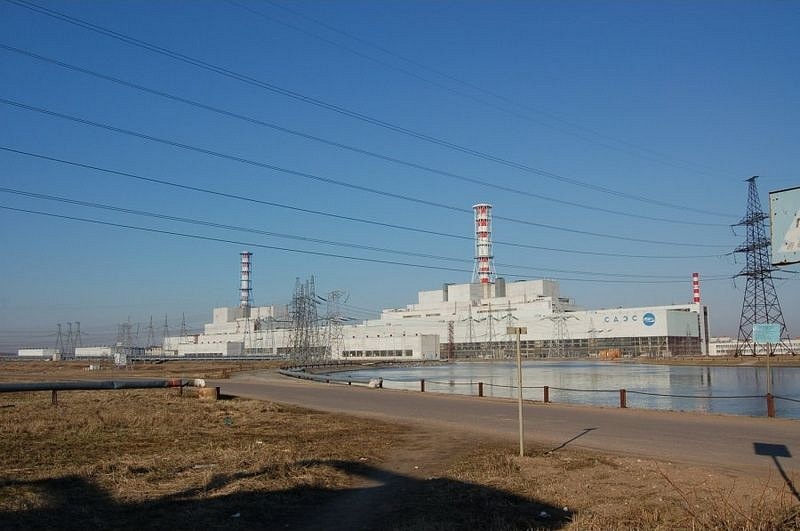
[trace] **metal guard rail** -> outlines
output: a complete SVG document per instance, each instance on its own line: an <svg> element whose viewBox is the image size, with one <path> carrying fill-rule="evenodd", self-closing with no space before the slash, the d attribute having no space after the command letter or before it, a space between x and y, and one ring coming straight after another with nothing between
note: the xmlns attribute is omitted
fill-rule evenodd
<svg viewBox="0 0 800 531"><path fill-rule="evenodd" d="M542 389L544 394L543 399L545 403L551 402L549 394L551 390L570 392L609 393L619 393L620 408L627 408L627 395L631 394L660 397L709 400L724 399L767 399L767 414L770 418L775 416L775 400L783 400L791 402L800 403L798 399L767 394L763 395L719 396L678 395L621 389L586 389L564 388L545 386L523 386L523 389ZM366 385L370 383L371 378L338 378L334 375L328 374L319 375L305 372L305 367L299 366L289 370L285 368L278 371L282 375L325 383L353 384ZM516 388L516 386L478 382L464 382L450 381L444 382L433 380L420 379L420 392L424 393L426 383L443 386L452 387L457 385L478 386L478 397L484 397L483 390L484 386L506 388ZM409 383L409 381L393 380L381 378L381 386L388 382Z"/></svg>

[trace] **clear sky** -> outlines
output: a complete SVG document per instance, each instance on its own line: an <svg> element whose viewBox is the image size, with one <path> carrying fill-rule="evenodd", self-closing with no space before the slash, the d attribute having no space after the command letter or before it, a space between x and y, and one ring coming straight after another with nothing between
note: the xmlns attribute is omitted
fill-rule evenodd
<svg viewBox="0 0 800 531"><path fill-rule="evenodd" d="M690 302L690 273L699 271L714 335L736 335L743 294L743 258L730 255L745 235L730 228L745 214L748 176L757 175L764 210L769 191L800 185L800 60L800 2L409 1L261 2L250 0L177 2L0 0L0 243L0 350L55 345L55 324L80 321L85 344L113 341L118 322L140 323L140 338L152 316L158 332L166 315L174 332L184 313L190 328L209 321L212 307L238 304L238 252L252 250L254 301L259 305L288 303L297 277L315 276L318 293L345 289L353 318L415 302L416 291L471 279L473 249L471 204L484 201L494 205L495 264L500 277L561 279L561 293L587 309ZM779 272L776 284L791 336L800 336L799 275ZM138 230L133 227L199 236L195 238ZM287 249L384 261L370 262Z"/></svg>

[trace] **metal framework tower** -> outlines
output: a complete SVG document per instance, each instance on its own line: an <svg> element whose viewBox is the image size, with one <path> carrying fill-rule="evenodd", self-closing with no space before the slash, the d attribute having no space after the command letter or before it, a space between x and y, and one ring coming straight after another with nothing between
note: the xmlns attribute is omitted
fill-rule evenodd
<svg viewBox="0 0 800 531"><path fill-rule="evenodd" d="M472 309L471 302L468 307L468 316L460 321L467 322L467 330L466 341L471 345L470 347L471 349L475 340L474 327L474 322L480 322L480 320L473 318Z"/></svg>
<svg viewBox="0 0 800 531"><path fill-rule="evenodd" d="M182 316L180 328L180 336L182 337L186 337L189 335L185 317L185 313L182 313Z"/></svg>
<svg viewBox="0 0 800 531"><path fill-rule="evenodd" d="M488 305L487 316L478 321L486 321L487 325L486 340L484 344L484 355L493 358L497 357L497 348L498 346L495 342L495 330L494 323L502 320L494 315L491 303Z"/></svg>
<svg viewBox="0 0 800 531"><path fill-rule="evenodd" d="M75 322L76 326L76 332L74 338L74 346L77 347L82 347L82 339L80 327L80 323L81 322L77 321ZM74 352L74 347L73 349L73 354Z"/></svg>
<svg viewBox="0 0 800 531"><path fill-rule="evenodd" d="M59 322L57 325L58 330L55 348L58 353L63 353L65 350L62 332L62 326Z"/></svg>
<svg viewBox="0 0 800 531"><path fill-rule="evenodd" d="M493 261L491 235L492 219L491 213L492 205L484 203L480 203L473 206L475 222L475 261L472 282L476 283L487 284L494 282L496 278Z"/></svg>
<svg viewBox="0 0 800 531"><path fill-rule="evenodd" d="M325 318L326 324L325 350L324 357L328 359L334 356L340 356L344 348L344 334L343 325L348 319L343 313L342 304L346 303L348 298L346 292L341 290L335 290L328 293L325 300L327 307Z"/></svg>
<svg viewBox="0 0 800 531"><path fill-rule="evenodd" d="M447 356L447 360L453 360L455 357L455 332L454 321L448 321L447 331L448 331Z"/></svg>
<svg viewBox="0 0 800 531"><path fill-rule="evenodd" d="M164 322L162 328L162 346L166 338L170 336L169 329L168 319L168 315L166 313L165 316Z"/></svg>
<svg viewBox="0 0 800 531"><path fill-rule="evenodd" d="M511 328L516 326L515 320L516 321L520 320L512 314L511 302L508 302L506 313L501 318L506 321L506 328L507 332ZM504 356L509 356L514 352L515 340L515 335L506 333L506 340L502 348Z"/></svg>
<svg viewBox="0 0 800 531"><path fill-rule="evenodd" d="M746 236L745 242L735 249L735 253L744 253L746 258L745 266L737 276L746 278L746 282L741 315L736 355L745 354L766 354L771 355L772 351L769 345L757 345L752 339L753 324L781 324L781 343L789 352L789 337L771 274L777 269L771 265L770 254L770 242L765 221L770 217L762 211L756 183L757 175L746 180L749 184L748 193L747 210L744 218L734 226L745 226Z"/></svg>
<svg viewBox="0 0 800 531"><path fill-rule="evenodd" d="M155 345L155 330L153 324L153 318L151 314L149 324L147 328L147 335L146 346L151 347Z"/></svg>
<svg viewBox="0 0 800 531"><path fill-rule="evenodd" d="M315 293L314 277L312 276L305 283L301 283L299 278L296 279L294 294L290 306L290 314L291 324L289 344L291 350L290 355L293 361L306 362L318 357L320 349L319 330L318 306L320 302Z"/></svg>
<svg viewBox="0 0 800 531"><path fill-rule="evenodd" d="M567 319L577 319L575 316L565 312L555 312L547 316L543 316L541 320L548 320L553 322L553 338L550 342L547 356L550 357L562 358L567 357L568 351L565 344L569 341L569 333L567 323Z"/></svg>

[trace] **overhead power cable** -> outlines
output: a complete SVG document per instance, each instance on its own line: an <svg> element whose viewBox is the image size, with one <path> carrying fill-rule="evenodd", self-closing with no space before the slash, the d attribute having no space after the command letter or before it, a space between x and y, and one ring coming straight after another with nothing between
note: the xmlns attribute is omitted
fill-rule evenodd
<svg viewBox="0 0 800 531"><path fill-rule="evenodd" d="M70 70L118 84L133 89L224 116L260 126L291 135L362 155L480 186L573 207L627 217L667 223L697 226L729 227L729 224L719 223L706 223L690 221L674 217L657 217L610 209L547 196L481 179L475 178L401 159L288 128L276 124L209 105L173 94L127 81L92 70L38 54L12 46L0 43L0 49L16 53Z"/></svg>
<svg viewBox="0 0 800 531"><path fill-rule="evenodd" d="M4 0L10 3L120 41L235 80L270 91L277 94L321 108L379 127L485 160L568 184L631 200L673 209L729 218L735 216L691 207L686 205L670 203L609 188L567 177L487 153L413 130L293 91L204 61L103 27L24 0Z"/></svg>
<svg viewBox="0 0 800 531"><path fill-rule="evenodd" d="M0 205L0 209L14 212L30 214L118 228L185 238L257 248L293 253L363 262L423 269L465 273L471 273L472 269L461 269L449 267L379 259L345 255L340 254L290 248L214 237L111 222L100 220L13 207L6 205ZM663 284L676 283L685 283L685 281L671 280L619 280L597 279L564 278L552 277L553 280L582 282L611 283ZM506 275L513 278L531 279L531 276L513 275ZM727 280L731 277L709 278L705 281L720 280Z"/></svg>
<svg viewBox="0 0 800 531"><path fill-rule="evenodd" d="M17 101L0 98L0 103L102 129L186 150L200 153L218 158L320 182L332 185L414 203L471 215L472 210L446 204L342 181L305 172L285 168L271 164L224 153L146 134L50 110L45 108L28 105ZM704 244L643 239L563 227L503 216L494 216L495 219L552 230L595 237L649 244L706 248L728 248L728 245Z"/></svg>
<svg viewBox="0 0 800 531"><path fill-rule="evenodd" d="M176 216L68 198L4 187L0 187L0 192L26 197L128 214L189 224L292 240L342 247L422 258L465 263L472 263L474 260L469 259L393 249L354 243L328 240L306 236L281 233L252 228ZM608 277L666 279L682 279L686 277L657 275L614 273L605 273L592 271L569 270L537 267L515 264L495 263L497 267L516 269L585 275L589 276ZM717 275L708 275L712 277Z"/></svg>
<svg viewBox="0 0 800 531"><path fill-rule="evenodd" d="M474 241L471 237L403 225L394 224L350 216L343 215L274 202L254 198L180 183L166 180L142 176L128 172L120 171L20 150L0 145L0 150L49 161L88 169L135 180L236 200L242 201L309 214L322 216L349 222L355 222L388 228L436 236L442 236L461 240ZM703 255L644 255L557 248L512 242L494 241L494 245L499 245L563 253L620 258L663 259L687 259L718 258L732 253Z"/></svg>
<svg viewBox="0 0 800 531"><path fill-rule="evenodd" d="M472 90L495 99L511 106L511 108L503 106L465 91L459 90L413 71L399 66L298 26L279 19L235 0L226 1L239 8L345 51L349 53L446 91L517 118L523 119L565 134L614 150L626 152L647 160L651 160L677 168L686 169L713 177L709 171L698 168L694 164L627 141L604 134L591 128L562 118L548 111L525 104L485 88L467 80L462 79L393 51L385 47L355 35L284 5L267 0L267 4L304 19L373 49ZM545 116L568 127L560 127L522 112L515 111L513 107ZM577 131L589 132L588 136Z"/></svg>

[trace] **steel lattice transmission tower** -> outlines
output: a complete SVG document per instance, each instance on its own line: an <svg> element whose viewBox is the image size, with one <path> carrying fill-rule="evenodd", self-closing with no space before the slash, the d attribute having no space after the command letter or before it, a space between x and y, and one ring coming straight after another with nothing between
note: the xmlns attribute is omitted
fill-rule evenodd
<svg viewBox="0 0 800 531"><path fill-rule="evenodd" d="M327 311L324 319L326 323L325 338L324 342L325 346L323 357L327 359L334 357L340 357L344 349L344 334L343 325L348 320L343 313L342 306L348 299L347 292L340 290L335 290L328 293L327 298L323 300L327 306Z"/></svg>
<svg viewBox="0 0 800 531"><path fill-rule="evenodd" d="M771 273L777 269L771 265L770 254L770 241L767 230L766 221L770 216L762 210L756 184L757 175L746 180L749 184L746 216L734 226L744 226L746 231L746 241L735 249L735 253L745 253L746 264L737 277L744 277L746 282L739 328L737 350L736 355L745 354L771 354L770 345L757 345L752 339L753 324L781 324L781 343L790 351L788 343L789 338Z"/></svg>
<svg viewBox="0 0 800 531"><path fill-rule="evenodd" d="M290 354L293 361L304 363L318 358L320 353L318 306L320 302L316 295L314 278L312 275L305 283L301 283L299 278L296 279L295 288L289 311L291 323L289 342Z"/></svg>

